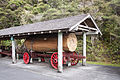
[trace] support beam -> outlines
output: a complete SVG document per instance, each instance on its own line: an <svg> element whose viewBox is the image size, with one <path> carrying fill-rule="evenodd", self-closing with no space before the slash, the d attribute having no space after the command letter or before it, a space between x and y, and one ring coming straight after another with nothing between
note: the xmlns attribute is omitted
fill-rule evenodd
<svg viewBox="0 0 120 80"><path fill-rule="evenodd" d="M31 58L30 61L30 63L33 63L33 58Z"/></svg>
<svg viewBox="0 0 120 80"><path fill-rule="evenodd" d="M63 49L63 36L62 32L58 32L58 72L62 73L63 71L63 66L62 62L63 54L62 55Z"/></svg>
<svg viewBox="0 0 120 80"><path fill-rule="evenodd" d="M17 62L19 59L19 54L17 54Z"/></svg>
<svg viewBox="0 0 120 80"><path fill-rule="evenodd" d="M68 61L67 62L69 68L71 65L71 61L69 56L68 58Z"/></svg>
<svg viewBox="0 0 120 80"><path fill-rule="evenodd" d="M16 56L15 53L16 55L15 50L15 41L12 35L11 39L12 43L12 62L13 64L16 63Z"/></svg>
<svg viewBox="0 0 120 80"><path fill-rule="evenodd" d="M97 29L95 28L90 27L82 25L79 25L80 28L83 28L95 31L97 31Z"/></svg>
<svg viewBox="0 0 120 80"><path fill-rule="evenodd" d="M83 56L87 57L86 56L86 33L84 31L83 36ZM86 64L86 58L82 60L82 65L85 66Z"/></svg>
<svg viewBox="0 0 120 80"><path fill-rule="evenodd" d="M82 28L78 28L80 30L89 32L88 31L90 30Z"/></svg>
<svg viewBox="0 0 120 80"><path fill-rule="evenodd" d="M81 20L81 21L74 25L68 30L71 31L81 23L87 19L87 17L88 19L90 15L87 15L86 17Z"/></svg>
<svg viewBox="0 0 120 80"><path fill-rule="evenodd" d="M86 35L96 35L100 32L96 31L94 32L87 32Z"/></svg>

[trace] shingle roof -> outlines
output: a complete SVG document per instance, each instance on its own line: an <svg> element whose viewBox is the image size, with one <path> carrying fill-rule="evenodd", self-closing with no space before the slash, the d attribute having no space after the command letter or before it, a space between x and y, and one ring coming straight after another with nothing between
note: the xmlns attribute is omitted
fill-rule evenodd
<svg viewBox="0 0 120 80"><path fill-rule="evenodd" d="M84 18L88 16L88 14L83 14L81 15L73 16L65 18L60 19L56 19L47 21L39 22L31 24L28 24L20 26L8 28L0 30L0 36L7 35L11 35L25 33L33 32L46 31L55 30L66 29L70 30L69 29L80 21L84 19Z"/></svg>

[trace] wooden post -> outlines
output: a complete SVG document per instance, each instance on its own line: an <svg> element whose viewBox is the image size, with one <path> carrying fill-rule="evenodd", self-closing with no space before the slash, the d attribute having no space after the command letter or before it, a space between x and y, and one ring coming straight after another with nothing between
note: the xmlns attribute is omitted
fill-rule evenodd
<svg viewBox="0 0 120 80"><path fill-rule="evenodd" d="M62 73L63 71L63 66L62 62L63 54L62 55L63 49L63 36L62 32L58 32L58 72Z"/></svg>
<svg viewBox="0 0 120 80"><path fill-rule="evenodd" d="M17 62L19 59L19 54L17 54Z"/></svg>
<svg viewBox="0 0 120 80"><path fill-rule="evenodd" d="M31 58L30 61L30 63L33 63L33 58Z"/></svg>
<svg viewBox="0 0 120 80"><path fill-rule="evenodd" d="M13 36L11 37L12 45L12 62L13 64L16 63L16 59L15 46L15 42Z"/></svg>
<svg viewBox="0 0 120 80"><path fill-rule="evenodd" d="M86 33L84 31L83 36L83 56L87 57L86 56ZM85 66L86 64L86 58L82 60L82 65Z"/></svg>
<svg viewBox="0 0 120 80"><path fill-rule="evenodd" d="M38 62L41 62L41 58L38 58Z"/></svg>

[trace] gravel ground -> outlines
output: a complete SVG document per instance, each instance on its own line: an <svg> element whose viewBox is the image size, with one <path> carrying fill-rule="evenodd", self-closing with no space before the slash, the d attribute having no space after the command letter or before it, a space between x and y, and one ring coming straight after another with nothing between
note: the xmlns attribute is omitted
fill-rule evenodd
<svg viewBox="0 0 120 80"><path fill-rule="evenodd" d="M3 57L5 58L0 58L0 80L120 80L120 67L115 67L99 65L87 64L87 66L83 66L79 63L78 65L69 67L65 66L64 67L64 72L62 73L57 73L57 70L54 70L48 62L44 62L38 63L40 62L35 62L32 64L24 64L22 60L17 61L17 63L16 64L12 64L12 59L7 57Z"/></svg>

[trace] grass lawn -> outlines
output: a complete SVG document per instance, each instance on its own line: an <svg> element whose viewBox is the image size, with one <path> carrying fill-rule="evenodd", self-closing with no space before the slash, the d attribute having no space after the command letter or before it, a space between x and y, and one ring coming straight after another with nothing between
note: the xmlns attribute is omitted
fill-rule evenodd
<svg viewBox="0 0 120 80"><path fill-rule="evenodd" d="M120 64L113 64L102 62L97 62L87 61L87 64L91 64L102 65L109 66L120 67ZM81 60L80 62L82 62Z"/></svg>

